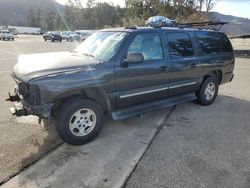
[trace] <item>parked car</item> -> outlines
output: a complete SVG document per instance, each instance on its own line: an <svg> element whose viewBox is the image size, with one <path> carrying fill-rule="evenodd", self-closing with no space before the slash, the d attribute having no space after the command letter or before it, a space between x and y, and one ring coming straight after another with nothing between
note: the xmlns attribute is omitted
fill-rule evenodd
<svg viewBox="0 0 250 188"><path fill-rule="evenodd" d="M56 32L50 31L48 32L44 34L43 33L43 37L45 41L49 40L53 42L56 41L62 42L62 38L59 32Z"/></svg>
<svg viewBox="0 0 250 188"><path fill-rule="evenodd" d="M69 41L70 37L70 35L71 31L65 31L61 32L62 41L63 40Z"/></svg>
<svg viewBox="0 0 250 188"><path fill-rule="evenodd" d="M163 27L174 26L178 23L174 20L171 20L166 17L162 16L155 16L148 18L148 20L146 21L146 25L152 27Z"/></svg>
<svg viewBox="0 0 250 188"><path fill-rule="evenodd" d="M75 32L71 32L70 37L69 35L69 40L70 42L77 41L81 41L81 36Z"/></svg>
<svg viewBox="0 0 250 188"><path fill-rule="evenodd" d="M68 41L72 42L75 41L81 41L81 37L80 34L76 33L77 32L67 31L63 31L65 32L61 32L62 39Z"/></svg>
<svg viewBox="0 0 250 188"><path fill-rule="evenodd" d="M0 40L14 40L14 37L13 33L8 30L1 30L0 33Z"/></svg>
<svg viewBox="0 0 250 188"><path fill-rule="evenodd" d="M207 30L175 28L152 28L128 27L117 29L106 29L95 33L88 38L72 52L57 52L26 55L20 55L13 71L13 77L18 84L17 88L9 97L9 101L18 101L21 106L16 106L10 109L13 114L18 116L32 114L44 118L55 118L57 132L66 143L77 145L86 143L97 137L103 125L104 114L111 114L114 120L120 119L171 106L196 99L200 105L209 105L213 103L218 93L219 85L232 81L235 61L232 45L226 35L221 32Z"/></svg>
<svg viewBox="0 0 250 188"><path fill-rule="evenodd" d="M76 31L76 32L80 37L82 42L83 41L85 40L91 35L93 34L90 32L83 31L85 32L81 31Z"/></svg>

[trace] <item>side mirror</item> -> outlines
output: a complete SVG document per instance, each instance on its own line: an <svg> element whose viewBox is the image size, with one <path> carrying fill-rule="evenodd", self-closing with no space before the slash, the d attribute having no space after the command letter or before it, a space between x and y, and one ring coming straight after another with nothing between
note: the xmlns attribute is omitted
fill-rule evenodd
<svg viewBox="0 0 250 188"><path fill-rule="evenodd" d="M144 61L144 57L142 53L128 53L127 58L128 59L125 59L122 63L122 67L126 67L129 65L127 64L142 63Z"/></svg>
<svg viewBox="0 0 250 188"><path fill-rule="evenodd" d="M144 61L144 57L142 53L128 53L127 58L127 62L130 63L142 63Z"/></svg>

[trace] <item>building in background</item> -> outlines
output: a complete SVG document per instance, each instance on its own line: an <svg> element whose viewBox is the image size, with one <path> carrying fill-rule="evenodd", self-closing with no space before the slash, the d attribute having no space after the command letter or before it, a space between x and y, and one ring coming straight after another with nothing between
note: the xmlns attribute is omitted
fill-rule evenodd
<svg viewBox="0 0 250 188"><path fill-rule="evenodd" d="M17 26L13 26L7 25L9 26L0 26L1 31L3 29L7 29L11 31L15 34L41 34L41 28L33 27L27 27Z"/></svg>

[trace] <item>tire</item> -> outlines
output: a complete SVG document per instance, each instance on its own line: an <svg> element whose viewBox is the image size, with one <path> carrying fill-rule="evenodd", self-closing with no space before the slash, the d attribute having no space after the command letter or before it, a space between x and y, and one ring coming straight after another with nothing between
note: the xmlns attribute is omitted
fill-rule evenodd
<svg viewBox="0 0 250 188"><path fill-rule="evenodd" d="M71 100L66 103L60 108L59 113L56 119L56 129L61 138L66 142L73 145L80 145L85 144L95 139L99 134L103 126L103 117L104 117L102 108L95 102L91 100L85 99L79 99ZM85 115L89 113L92 115Z"/></svg>
<svg viewBox="0 0 250 188"><path fill-rule="evenodd" d="M166 27L166 23L164 21L162 24L161 22L161 27Z"/></svg>
<svg viewBox="0 0 250 188"><path fill-rule="evenodd" d="M53 42L54 42L54 39L50 40Z"/></svg>
<svg viewBox="0 0 250 188"><path fill-rule="evenodd" d="M207 78L203 81L201 88L199 90L196 94L196 95L198 99L198 103L205 106L208 105L212 104L216 98L218 94L218 78L216 76L212 76Z"/></svg>

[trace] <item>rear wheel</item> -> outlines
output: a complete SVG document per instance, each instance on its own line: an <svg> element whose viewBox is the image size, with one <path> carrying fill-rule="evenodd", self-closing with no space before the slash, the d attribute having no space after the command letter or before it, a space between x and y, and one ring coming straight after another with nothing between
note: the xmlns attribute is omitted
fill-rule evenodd
<svg viewBox="0 0 250 188"><path fill-rule="evenodd" d="M162 24L161 22L161 27L166 27L166 23L164 21Z"/></svg>
<svg viewBox="0 0 250 188"><path fill-rule="evenodd" d="M87 143L92 140L96 138L99 134L103 126L103 111L101 107L95 102L91 100L85 99L78 99L76 100L72 100L63 105L60 110L56 121L56 129L58 133L64 141L70 144L77 145L81 145Z"/></svg>
<svg viewBox="0 0 250 188"><path fill-rule="evenodd" d="M218 80L216 76L211 76L213 77L209 77L204 80L202 85L198 92L197 91L198 102L199 104L204 105L209 105L213 103L217 96L218 92Z"/></svg>

